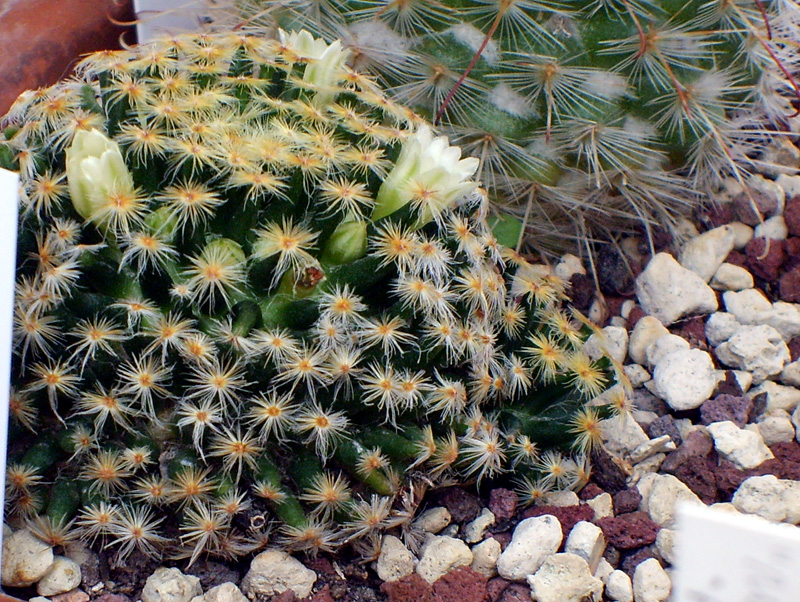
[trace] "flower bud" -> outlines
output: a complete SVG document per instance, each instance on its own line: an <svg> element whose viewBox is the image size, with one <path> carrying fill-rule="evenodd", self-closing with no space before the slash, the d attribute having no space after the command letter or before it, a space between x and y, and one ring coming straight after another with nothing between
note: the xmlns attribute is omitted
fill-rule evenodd
<svg viewBox="0 0 800 602"><path fill-rule="evenodd" d="M71 199L75 209L85 220L94 220L99 201L120 192L131 192L134 188L133 179L127 168L118 144L96 129L88 130L80 130L76 132L71 146L66 152L66 170Z"/></svg>
<svg viewBox="0 0 800 602"><path fill-rule="evenodd" d="M363 220L354 220L342 221L333 232L326 245L321 258L324 263L336 265L345 264L360 258L367 252L367 223Z"/></svg>

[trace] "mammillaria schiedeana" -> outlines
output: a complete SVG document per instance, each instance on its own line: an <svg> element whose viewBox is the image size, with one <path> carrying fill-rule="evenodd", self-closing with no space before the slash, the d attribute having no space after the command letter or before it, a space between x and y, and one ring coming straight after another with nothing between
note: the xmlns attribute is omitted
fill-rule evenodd
<svg viewBox="0 0 800 602"><path fill-rule="evenodd" d="M38 535L56 544L77 534L118 548L121 559L134 550L195 558L204 553L230 558L254 550L273 537L289 548L315 552L351 542L370 542L385 529L407 529L415 507L414 484L491 479L512 471L531 499L551 487L575 487L588 477L587 451L598 438L597 423L607 409L587 404L621 377L610 359L587 356L582 346L592 326L565 305L564 286L549 271L497 243L485 221L486 197L471 178L478 166L411 112L386 98L371 79L344 67L345 51L304 33L282 33L277 41L230 33L170 38L137 49L89 55L78 67L79 77L20 97L6 118L0 160L23 176L16 306L12 442L8 478L8 513L28 520Z"/></svg>

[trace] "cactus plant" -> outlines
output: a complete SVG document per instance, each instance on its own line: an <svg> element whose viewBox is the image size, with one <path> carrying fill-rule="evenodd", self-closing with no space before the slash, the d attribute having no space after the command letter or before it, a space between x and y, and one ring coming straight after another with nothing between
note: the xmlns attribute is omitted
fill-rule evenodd
<svg viewBox="0 0 800 602"><path fill-rule="evenodd" d="M231 33L170 38L131 50L90 55L78 67L79 78L21 96L5 119L0 161L23 175L16 309L12 445L8 476L8 512L30 518L36 534L59 543L75 533L128 554L235 557L265 545L271 530L289 548L317 552L407 525L414 508L413 484L516 476L530 494L585 482L589 468L585 455L598 438L597 422L610 410L588 403L623 376L610 359L586 354L583 341L594 329L565 303L564 286L552 273L497 243L486 222L487 198L471 177L478 166L410 111L386 98L373 80L344 66L347 51L302 32L266 39Z"/></svg>
<svg viewBox="0 0 800 602"><path fill-rule="evenodd" d="M800 9L794 0L644 0L577 0L558 2L523 0L237 0L208 3L217 26L269 31L278 26L302 27L329 39L341 38L351 50L353 66L377 76L391 96L432 120L441 120L443 132L482 162L478 175L496 203L525 219L535 248L560 249L572 231L582 252L594 237L607 241L642 227L672 228L678 218L713 196L726 176L744 182L758 164L758 149L798 114L797 43L800 38Z"/></svg>

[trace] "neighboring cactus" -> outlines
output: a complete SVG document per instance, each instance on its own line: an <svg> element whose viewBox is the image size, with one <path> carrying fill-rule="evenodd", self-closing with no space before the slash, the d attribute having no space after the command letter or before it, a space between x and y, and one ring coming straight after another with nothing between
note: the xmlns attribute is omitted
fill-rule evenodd
<svg viewBox="0 0 800 602"><path fill-rule="evenodd" d="M520 0L235 0L209 3L217 26L269 31L277 27L303 27L327 39L341 39L351 50L354 67L376 75L392 97L432 120L441 119L443 133L482 162L478 175L493 200L525 219L534 247L562 248L571 231L583 252L596 236L607 242L637 227L673 227L677 218L712 196L724 178L732 176L742 181L759 163L758 152L797 110L800 91L792 75L800 70L796 48L800 37L800 7L795 0L574 0L559 2Z"/></svg>
<svg viewBox="0 0 800 602"><path fill-rule="evenodd" d="M22 173L12 412L14 430L8 474L9 509L26 517L41 514L31 525L40 536L56 543L71 537L74 514L83 537L118 546L120 558L132 552L233 557L263 546L271 523L282 523L282 541L291 549L323 550L405 524L413 515L414 497L403 493L417 480L488 479L513 469L533 499L547 487L574 487L589 478L586 453L598 438L597 422L608 410L586 404L622 376L608 358L589 358L582 343L592 329L579 313L569 314L559 279L496 242L486 223L486 197L470 178L478 167L410 112L385 97L370 79L343 66L345 52L310 35L281 33L279 41L233 34L178 37L129 51L92 54L77 67L80 78L21 96L5 120L0 163Z"/></svg>

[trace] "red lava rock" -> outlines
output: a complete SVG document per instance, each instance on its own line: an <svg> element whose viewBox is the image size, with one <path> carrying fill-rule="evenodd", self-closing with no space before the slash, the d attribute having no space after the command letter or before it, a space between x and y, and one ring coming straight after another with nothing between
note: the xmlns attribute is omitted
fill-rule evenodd
<svg viewBox="0 0 800 602"><path fill-rule="evenodd" d="M529 586L517 583L513 583L504 590L502 595L498 602L531 602L531 591Z"/></svg>
<svg viewBox="0 0 800 602"><path fill-rule="evenodd" d="M790 303L796 303L800 302L800 264L780 276L779 283L779 295L781 300Z"/></svg>
<svg viewBox="0 0 800 602"><path fill-rule="evenodd" d="M750 188L749 194L742 193L733 198L733 204L734 210L739 220L748 225L755 226L760 223L760 216L766 218L776 214L780 209L777 199L762 192Z"/></svg>
<svg viewBox="0 0 800 602"><path fill-rule="evenodd" d="M720 459L718 464L714 469L713 475L718 489L718 500L725 502L729 501L742 482L752 475L752 473L743 471L727 460Z"/></svg>
<svg viewBox="0 0 800 602"><path fill-rule="evenodd" d="M581 521L592 521L595 513L589 505L578 505L561 507L545 505L543 506L531 507L524 512L523 518L527 518L547 515L551 515L557 518L561 524L564 541L575 524Z"/></svg>
<svg viewBox="0 0 800 602"><path fill-rule="evenodd" d="M789 348L790 356L791 361L793 362L800 358L800 337L796 337L787 343L787 347Z"/></svg>
<svg viewBox="0 0 800 602"><path fill-rule="evenodd" d="M700 316L696 316L681 322L675 330L674 328L674 334L680 336L690 343L691 348L707 349L708 347L705 331L705 318Z"/></svg>
<svg viewBox="0 0 800 602"><path fill-rule="evenodd" d="M776 280L780 274L780 268L785 258L785 254L782 241L770 239L767 246L767 239L763 237L759 237L751 240L744 249L747 256L747 267L753 275L757 276L769 282Z"/></svg>
<svg viewBox="0 0 800 602"><path fill-rule="evenodd" d="M672 473L675 468L686 461L689 457L707 457L714 451L714 443L710 434L699 430L695 430L688 435L681 445L674 451L668 454L661 466L661 470L667 472Z"/></svg>
<svg viewBox="0 0 800 602"><path fill-rule="evenodd" d="M581 500L588 500L593 498L604 493L604 490L596 484L592 482L589 482L582 488L578 495Z"/></svg>
<svg viewBox="0 0 800 602"><path fill-rule="evenodd" d="M592 451L591 455L592 469L592 480L606 491L612 494L622 490L627 489L627 476L617 464L608 452L598 447Z"/></svg>
<svg viewBox="0 0 800 602"><path fill-rule="evenodd" d="M776 458L767 460L754 469L752 473L760 475L772 474L781 479L786 479L800 481L800 446L795 442L781 442L775 444L770 448Z"/></svg>
<svg viewBox="0 0 800 602"><path fill-rule="evenodd" d="M433 589L431 585L416 573L412 574L397 581L381 583L380 590L388 596L388 602L433 602Z"/></svg>
<svg viewBox="0 0 800 602"><path fill-rule="evenodd" d="M512 582L509 581L501 577L496 577L489 580L487 584L487 593L490 602L498 602L503 592Z"/></svg>
<svg viewBox="0 0 800 602"><path fill-rule="evenodd" d="M433 584L433 602L487 602L489 598L487 587L487 578L467 567L463 567L451 571L440 578Z"/></svg>
<svg viewBox="0 0 800 602"><path fill-rule="evenodd" d="M647 547L638 550L622 558L619 568L629 575L632 579L634 574L636 566L650 558L654 558L655 554L651 548Z"/></svg>
<svg viewBox="0 0 800 602"><path fill-rule="evenodd" d="M605 300L609 316L620 316L621 314L622 305L628 300L627 298L622 296L617 296L609 295L605 297Z"/></svg>
<svg viewBox="0 0 800 602"><path fill-rule="evenodd" d="M653 543L660 529L659 525L650 519L645 512L635 512L613 517L600 518L596 523L602 530L608 543L621 550L637 549Z"/></svg>
<svg viewBox="0 0 800 602"><path fill-rule="evenodd" d="M613 497L613 504L615 516L627 513L636 512L642 499L640 492L635 488L631 488L616 493Z"/></svg>
<svg viewBox="0 0 800 602"><path fill-rule="evenodd" d="M627 323L626 325L628 330L631 330L635 327L639 320L647 315L645 311L638 305L635 305L628 314Z"/></svg>
<svg viewBox="0 0 800 602"><path fill-rule="evenodd" d="M741 252L736 250L732 250L728 255L725 260L726 263L729 263L747 269L747 257Z"/></svg>
<svg viewBox="0 0 800 602"><path fill-rule="evenodd" d="M712 397L716 397L720 395L726 395L741 396L743 392L732 370L725 370L725 379L719 382L715 390L712 395Z"/></svg>
<svg viewBox="0 0 800 602"><path fill-rule="evenodd" d="M501 546L501 550L505 550L507 546L508 546L512 539L512 533L507 531L503 532L491 533L491 537L499 542Z"/></svg>
<svg viewBox="0 0 800 602"><path fill-rule="evenodd" d="M739 428L743 428L748 423L753 407L753 400L744 396L720 395L706 401L700 406L701 424L708 425L715 422L728 421L734 422Z"/></svg>
<svg viewBox="0 0 800 602"><path fill-rule="evenodd" d="M669 435L671 440L677 446L681 445L682 441L682 438L679 430L675 423L674 418L669 414L664 414L666 415L660 416L651 422L646 429L651 439L665 435Z"/></svg>
<svg viewBox="0 0 800 602"><path fill-rule="evenodd" d="M734 209L731 203L720 203L703 208L698 214L698 219L710 229L716 228L728 224L737 219Z"/></svg>
<svg viewBox="0 0 800 602"><path fill-rule="evenodd" d="M783 270L790 270L800 265L800 237L792 236L784 240L784 250L787 256L783 266Z"/></svg>
<svg viewBox="0 0 800 602"><path fill-rule="evenodd" d="M714 475L716 468L716 464L715 460L709 457L693 456L689 456L679 465L673 468L670 472L681 481L701 499L704 503L709 504L716 502L719 496L719 492Z"/></svg>
<svg viewBox="0 0 800 602"><path fill-rule="evenodd" d="M800 195L788 199L785 205L783 216L790 235L793 236L800 236Z"/></svg>
<svg viewBox="0 0 800 602"><path fill-rule="evenodd" d="M578 310L583 311L587 310L594 299L596 289L594 281L591 277L584 274L577 273L570 276L568 293L573 304Z"/></svg>
<svg viewBox="0 0 800 602"><path fill-rule="evenodd" d="M513 491L503 488L497 488L490 491L489 508L497 519L509 519L513 517L516 511L518 500L518 495Z"/></svg>
<svg viewBox="0 0 800 602"><path fill-rule="evenodd" d="M437 497L438 503L443 506L449 511L454 522L460 523L473 521L482 510L482 505L478 497L470 493L459 487L450 487L442 491Z"/></svg>
<svg viewBox="0 0 800 602"><path fill-rule="evenodd" d="M80 589L73 589L71 591L56 595L50 597L51 602L87 602L90 598L87 593Z"/></svg>

